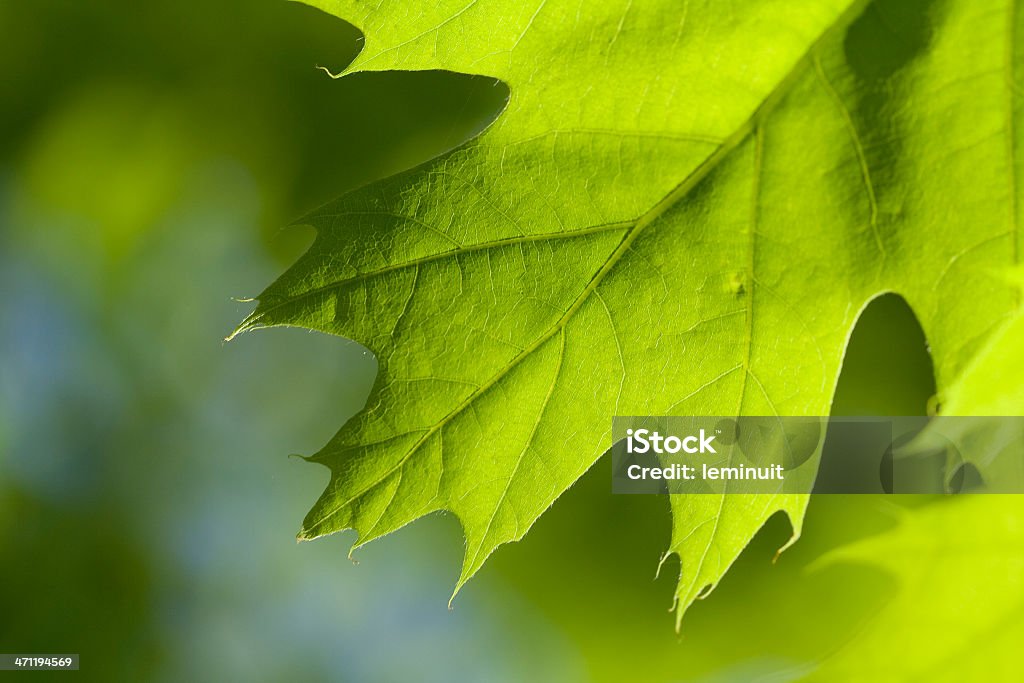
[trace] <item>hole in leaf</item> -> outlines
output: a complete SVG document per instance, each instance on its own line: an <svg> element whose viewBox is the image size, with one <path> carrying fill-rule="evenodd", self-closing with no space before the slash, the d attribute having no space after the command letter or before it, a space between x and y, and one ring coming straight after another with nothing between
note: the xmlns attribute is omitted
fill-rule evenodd
<svg viewBox="0 0 1024 683"><path fill-rule="evenodd" d="M831 414L839 416L864 415L925 415L929 401L936 394L933 365L922 328L905 299L895 294L885 294L871 301L858 319L848 345L833 401Z"/></svg>
<svg viewBox="0 0 1024 683"><path fill-rule="evenodd" d="M831 415L836 416L924 416L935 389L933 365L922 327L904 298L895 294L885 294L871 301L862 312L850 337L833 401ZM877 445L861 427L837 423L830 425L823 449L815 491L820 492L830 490L829 482L842 482L842 490L872 490L880 482L884 491L893 492L891 451L875 452ZM890 446L894 448L903 443L898 441ZM906 441L914 435L904 435Z"/></svg>

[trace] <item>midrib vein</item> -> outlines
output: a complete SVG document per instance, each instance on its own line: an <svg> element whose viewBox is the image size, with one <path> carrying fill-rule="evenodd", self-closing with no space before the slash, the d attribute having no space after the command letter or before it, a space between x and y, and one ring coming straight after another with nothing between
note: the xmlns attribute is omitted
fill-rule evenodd
<svg viewBox="0 0 1024 683"><path fill-rule="evenodd" d="M626 231L620 242L563 315L531 344L525 348L476 390L472 392L450 412L428 429L396 463L379 477L318 518L310 527L315 528L353 501L371 490L404 466L407 461L424 444L477 399L504 378L524 360L562 330L647 227L655 222L687 195L719 165L770 113L802 73L810 58L833 33L844 28L861 13L870 0L855 0L831 26L827 27L749 117L710 155L667 195L633 223Z"/></svg>

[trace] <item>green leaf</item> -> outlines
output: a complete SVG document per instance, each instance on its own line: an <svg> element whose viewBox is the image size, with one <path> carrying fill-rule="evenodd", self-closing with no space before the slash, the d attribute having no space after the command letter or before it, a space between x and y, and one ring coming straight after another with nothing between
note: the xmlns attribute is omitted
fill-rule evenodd
<svg viewBox="0 0 1024 683"><path fill-rule="evenodd" d="M305 219L319 231L312 248L259 298L259 305L237 330L293 324L354 339L376 353L380 371L368 405L310 460L331 468L332 480L303 523L300 539L356 528L359 546L436 510L455 513L467 537L459 589L498 545L522 538L536 519L610 446L611 418L615 414L826 415L849 334L861 309L881 292L899 292L915 310L930 343L940 392L949 388L993 330L1016 307L1016 292L992 271L1018 262L1021 111L1017 4L1010 0L911 1L751 0L744 2L600 2L481 0L429 3L323 0L313 4L362 28L367 43L349 71L441 69L494 76L511 88L507 108L484 134L462 147L414 170L348 193ZM798 536L807 496L673 496L670 552L681 557L677 615L715 584L768 516L784 511Z"/></svg>
<svg viewBox="0 0 1024 683"><path fill-rule="evenodd" d="M943 404L943 409L954 415L991 416L1024 414L1024 374L1020 362L1021 351L1024 347L1024 313L1017 312L994 332L949 390L950 400Z"/></svg>
<svg viewBox="0 0 1024 683"><path fill-rule="evenodd" d="M1018 645L1024 638L1024 580L1024 527L1021 523L1024 507L1021 496L963 496L910 513L906 512L895 530L834 551L820 560L819 567L848 561L881 569L898 579L898 590L856 636L825 658L808 680L823 681L963 681L976 680L1009 681L1019 677Z"/></svg>
<svg viewBox="0 0 1024 683"><path fill-rule="evenodd" d="M946 393L949 399L939 398L942 413L972 416L970 420L932 420L914 441L913 446L940 452L952 445L959 459L973 466L981 480L991 492L1016 493L1024 490L1024 463L1019 456L1021 443L1024 438L1024 421L1017 419L1007 420L1003 416L1024 415L1024 372L1018 360L1024 345L1024 313L1018 311L994 331ZM958 466L953 465L948 482ZM960 479L967 486L969 479Z"/></svg>

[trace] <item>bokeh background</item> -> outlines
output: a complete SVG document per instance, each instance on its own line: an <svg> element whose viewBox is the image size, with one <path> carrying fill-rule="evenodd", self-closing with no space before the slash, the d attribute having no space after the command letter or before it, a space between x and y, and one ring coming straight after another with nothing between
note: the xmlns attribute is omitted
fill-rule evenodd
<svg viewBox="0 0 1024 683"><path fill-rule="evenodd" d="M831 548L892 526L899 507L922 501L826 497L813 500L803 539L773 566L770 558L791 534L785 518L773 518L710 598L691 609L678 636L668 610L679 565L670 560L654 578L670 530L666 499L609 496L607 463L601 462L542 518L523 543L502 548L448 609L463 549L458 524L450 518L429 517L348 557L351 534L296 545L298 523L329 478L326 471L287 455L313 452L364 403L375 373L373 356L351 342L295 330L272 330L221 341L252 306L237 300L256 294L310 243L307 229L283 227L344 190L428 160L473 135L500 111L505 93L493 80L445 73L367 74L334 82L315 66L341 69L358 49L359 32L335 19L285 0L109 0L0 2L0 285L0 652L76 652L82 656L81 679L109 681L388 681L791 680L850 636L894 590L892 578L862 565L808 571L808 564ZM921 331L901 301L891 296L872 306L857 329L837 400L838 413L920 414L934 390Z"/></svg>

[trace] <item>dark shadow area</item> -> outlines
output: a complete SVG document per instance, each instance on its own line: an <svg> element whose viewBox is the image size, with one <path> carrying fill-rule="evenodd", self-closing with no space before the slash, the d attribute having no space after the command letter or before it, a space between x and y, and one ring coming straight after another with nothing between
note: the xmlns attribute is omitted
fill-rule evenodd
<svg viewBox="0 0 1024 683"><path fill-rule="evenodd" d="M833 416L873 415L878 416L924 415L929 401L936 391L933 366L924 333L915 315L903 298L895 294L885 294L871 301L859 317L847 347L831 410Z"/></svg>
<svg viewBox="0 0 1024 683"><path fill-rule="evenodd" d="M772 559L793 533L788 520L782 512L772 516L716 586L687 610L680 635L673 632L674 613L668 612L681 566L675 555L658 564L671 535L671 519L665 495L609 495L612 461L606 456L593 467L540 518L522 542L497 551L486 568L465 591L481 598L500 593L517 596L545 616L570 638L592 667L595 680L629 680L629 671L657 672L668 679L684 668L691 677L736 675L735 681L774 675L810 661L849 637L892 596L893 582L886 574L868 567L836 564L808 573L807 565L842 542L845 528L861 537L886 529L892 521L865 497L827 497L838 504L819 505L817 518L806 525L802 539L773 564ZM600 634L617 634L611 641Z"/></svg>
<svg viewBox="0 0 1024 683"><path fill-rule="evenodd" d="M833 403L832 417L924 415L929 400L935 393L934 372L923 331L913 312L903 298L895 294L885 294L871 301L859 317L849 341ZM891 471L892 467L891 452L886 450L894 436L884 423L872 424L836 421L830 425L823 449L814 493L848 491L892 491Z"/></svg>
<svg viewBox="0 0 1024 683"><path fill-rule="evenodd" d="M160 142L177 145L172 151L187 160L200 149L241 165L266 184L265 209L258 226L271 248L281 253L281 263L289 263L309 238L281 227L349 189L409 168L440 155L479 133L500 114L507 100L508 86L492 78L437 71L362 73L334 81L317 66L340 72L357 54L361 35L354 27L311 7L281 0L237 0L200 4L158 0L142 5L125 0L96 4L42 0L38 3L9 5L0 15L5 24L17 27L0 46L0 63L15 65L0 83L0 100L18 104L0 109L0 149L6 159L36 156L39 145L61 133L80 142L82 159L67 159L68 166L125 150L144 148L147 134L164 127L153 146L161 153ZM111 140L103 143L94 130L66 130L68 123L96 119L109 122ZM138 174L155 175L160 169L157 158ZM107 169L90 169L95 177L111 174Z"/></svg>
<svg viewBox="0 0 1024 683"><path fill-rule="evenodd" d="M841 54L837 53L822 66L825 74L839 85L864 162L870 172L876 205L883 214L902 204L898 197L888 198L892 188L900 188L907 179L900 177L901 165L897 162L907 155L904 145L913 123L905 114L901 91L907 86L906 74L918 58L927 54L935 28L941 24L941 11L945 0L874 0L848 29ZM899 240L899 234L886 236L888 241ZM855 83L842 83L839 78L848 78Z"/></svg>
<svg viewBox="0 0 1024 683"><path fill-rule="evenodd" d="M885 1L875 0L848 29L844 49L848 63L857 76L866 80L883 80L890 77L926 51L930 41L933 25L926 17L937 3L933 0L908 0Z"/></svg>

